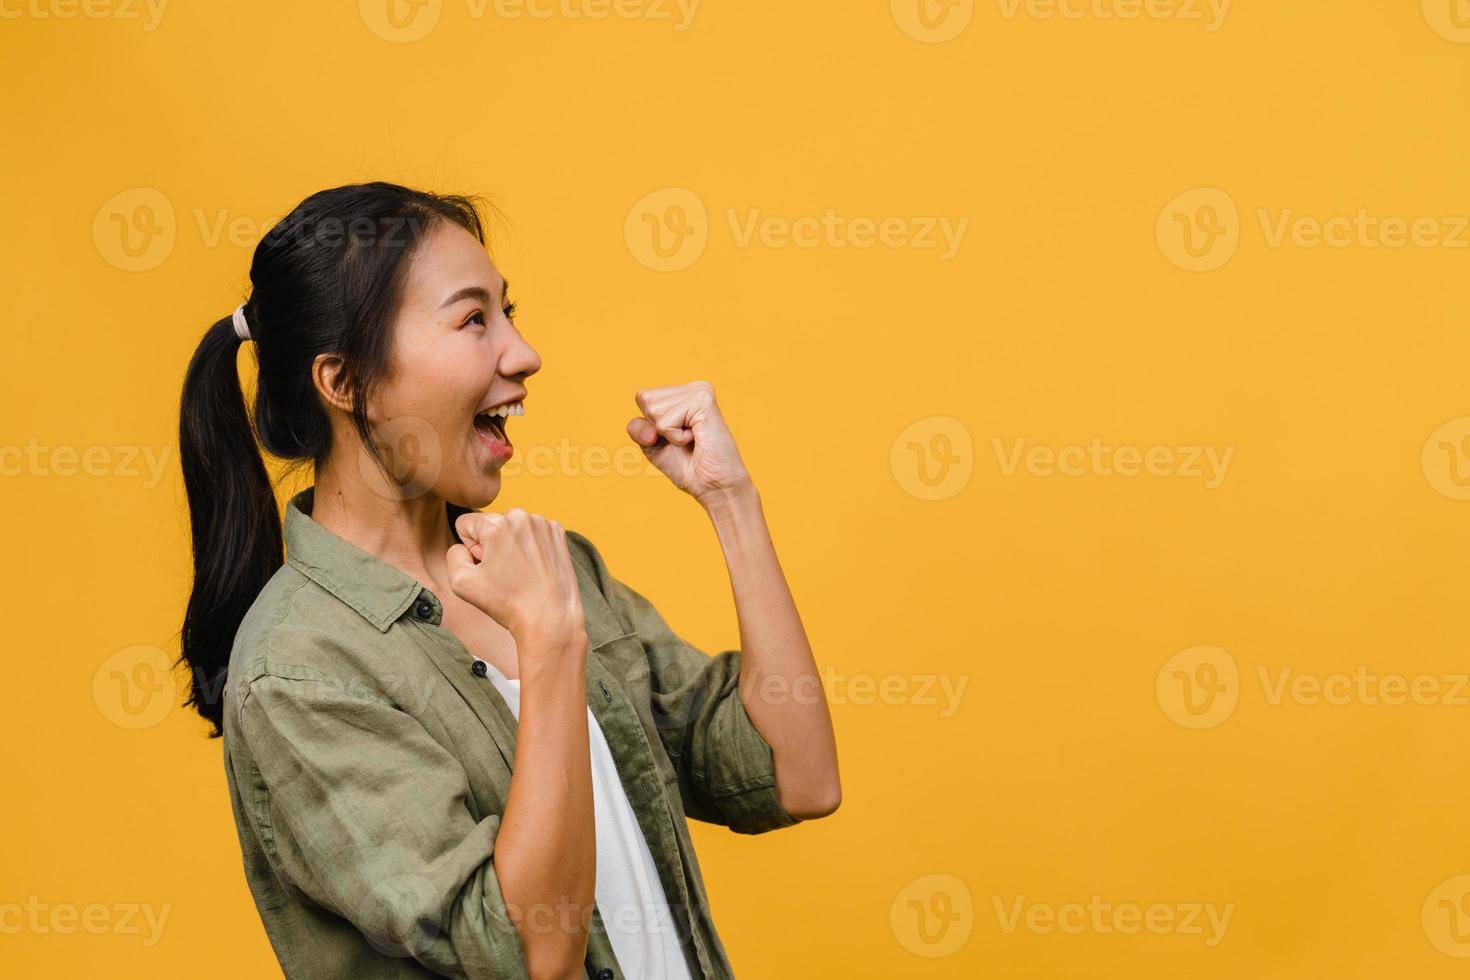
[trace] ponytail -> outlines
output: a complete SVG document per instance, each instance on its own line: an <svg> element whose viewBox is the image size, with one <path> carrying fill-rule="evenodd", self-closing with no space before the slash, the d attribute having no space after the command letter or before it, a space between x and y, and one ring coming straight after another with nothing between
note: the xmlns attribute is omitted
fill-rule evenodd
<svg viewBox="0 0 1470 980"><path fill-rule="evenodd" d="M209 738L222 736L223 695L234 637L249 607L283 562L282 525L274 491L256 441L238 375L236 357L241 342L228 316L210 326L189 364L184 383L180 409L179 450L190 516L194 576L181 634L182 657L191 672L191 694L185 704L194 707L213 727Z"/></svg>

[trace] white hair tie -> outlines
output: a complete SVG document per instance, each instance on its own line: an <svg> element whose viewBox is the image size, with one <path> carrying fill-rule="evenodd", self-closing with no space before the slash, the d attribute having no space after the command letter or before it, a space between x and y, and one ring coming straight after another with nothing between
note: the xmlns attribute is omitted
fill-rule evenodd
<svg viewBox="0 0 1470 980"><path fill-rule="evenodd" d="M232 317L235 332L242 341L250 340L251 336L244 312L244 304L240 304L234 311Z"/></svg>

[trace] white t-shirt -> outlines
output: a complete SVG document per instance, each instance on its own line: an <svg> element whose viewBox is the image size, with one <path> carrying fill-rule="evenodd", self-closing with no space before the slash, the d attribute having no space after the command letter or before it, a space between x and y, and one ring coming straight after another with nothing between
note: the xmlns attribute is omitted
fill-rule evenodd
<svg viewBox="0 0 1470 980"><path fill-rule="evenodd" d="M633 980L689 980L700 973L694 954L682 944L653 859L624 788L608 744L589 705L587 709L596 835L596 878L594 894L611 945L625 976ZM520 679L507 679L494 665L486 661L487 675L519 720Z"/></svg>

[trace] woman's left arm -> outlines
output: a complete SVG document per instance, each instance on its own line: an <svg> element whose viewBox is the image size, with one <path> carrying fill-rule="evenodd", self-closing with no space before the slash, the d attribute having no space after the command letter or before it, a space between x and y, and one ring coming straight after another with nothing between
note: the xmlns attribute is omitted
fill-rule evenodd
<svg viewBox="0 0 1470 980"><path fill-rule="evenodd" d="M746 469L708 383L699 381L684 385L640 390L635 399L643 415L628 422L628 432L648 458L678 487L696 498L712 521L726 561L739 620L741 697L751 721L771 747L779 802L794 818L807 819L828 815L840 805L841 793L835 739L829 709L808 639L778 559L755 484Z"/></svg>

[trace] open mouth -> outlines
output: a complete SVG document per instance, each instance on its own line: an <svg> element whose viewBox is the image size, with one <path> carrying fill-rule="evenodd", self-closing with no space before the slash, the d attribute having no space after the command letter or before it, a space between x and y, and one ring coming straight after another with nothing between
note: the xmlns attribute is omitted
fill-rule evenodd
<svg viewBox="0 0 1470 980"><path fill-rule="evenodd" d="M474 418L474 427L494 458L503 462L513 454L513 447L506 433L506 422L509 417L524 414L524 405L520 402L514 402L486 412L478 413Z"/></svg>
<svg viewBox="0 0 1470 980"><path fill-rule="evenodd" d="M474 422L475 428L483 434L487 434L502 441L506 440L505 419L501 417L482 413L476 416Z"/></svg>

